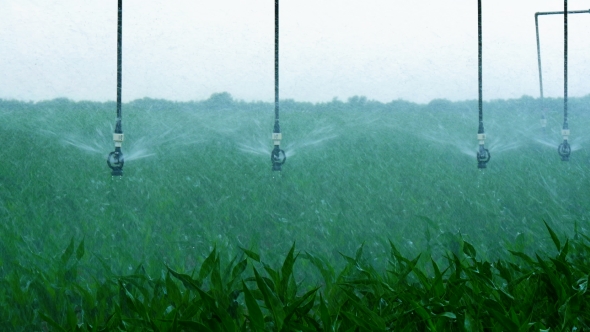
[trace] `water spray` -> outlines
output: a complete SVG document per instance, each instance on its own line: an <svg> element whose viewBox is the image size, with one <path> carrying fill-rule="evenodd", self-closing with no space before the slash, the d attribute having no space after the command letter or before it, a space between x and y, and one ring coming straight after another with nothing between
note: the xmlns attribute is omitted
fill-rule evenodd
<svg viewBox="0 0 590 332"><path fill-rule="evenodd" d="M569 14L590 13L590 10L585 10L567 11L567 5L565 5L564 11L542 12L536 12L535 15L536 40L537 44L538 65L539 79L540 94L541 104L541 126L544 133L546 127L547 121L545 117L546 109L544 103L543 83L542 74L540 42L538 22L538 17L548 15L564 15L564 19L564 20L568 20L565 17ZM566 134L562 133L563 136L568 136L569 132ZM560 146L560 155L562 154ZM566 53L564 53L564 56L567 56ZM565 137L564 140L568 140ZM569 151L567 154L569 155ZM565 147L564 152L565 154Z"/></svg>
<svg viewBox="0 0 590 332"><path fill-rule="evenodd" d="M115 150L108 155L107 162L112 171L111 176L122 176L123 174L124 157L121 149L124 138L122 127L121 93L122 69L122 0L118 0L118 33L117 56L117 117L115 129L113 136L113 138L115 145Z"/></svg>
<svg viewBox="0 0 590 332"><path fill-rule="evenodd" d="M271 153L272 171L282 171L282 166L286 161L286 153L280 148L280 144L282 137L279 121L279 71L278 73L279 65L279 7L278 0L275 0L275 75L275 120L272 138L274 145L274 147Z"/></svg>
<svg viewBox="0 0 590 332"><path fill-rule="evenodd" d="M482 87L482 29L481 0L478 0L478 81L479 85L478 89L479 95L479 124L477 137L479 142L479 148L477 153L478 169L485 169L491 157L489 150L485 148L485 139L486 137L484 129L483 120Z"/></svg>
<svg viewBox="0 0 590 332"><path fill-rule="evenodd" d="M568 14L567 7L567 0L564 0L564 120L562 130L563 141L558 148L558 152L561 157L562 161L569 161L569 157L571 152L571 148L568 142L568 140L570 133L568 124L567 113L567 101L568 95L567 91L568 83L567 85L568 79L568 29L567 18Z"/></svg>

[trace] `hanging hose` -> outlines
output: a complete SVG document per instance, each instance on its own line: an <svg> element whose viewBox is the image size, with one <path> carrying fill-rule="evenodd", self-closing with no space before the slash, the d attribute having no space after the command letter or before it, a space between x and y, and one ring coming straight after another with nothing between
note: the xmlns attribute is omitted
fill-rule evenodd
<svg viewBox="0 0 590 332"><path fill-rule="evenodd" d="M566 15L571 14L590 13L590 10L583 10L567 11L567 3L563 6L565 7L564 11L546 12L539 12L535 13L535 20L536 36L537 46L538 62L539 80L540 94L542 114L541 115L541 125L544 132L545 130L547 121L545 116L546 110L544 103L543 83L542 74L540 43L539 31L538 22L538 16L547 15L564 15L564 20L567 21ZM567 45L567 37L563 40ZM564 55L567 59L567 49ZM565 35L567 35L567 31L564 30ZM567 30L567 23L565 29Z"/></svg>
<svg viewBox="0 0 590 332"><path fill-rule="evenodd" d="M122 176L123 174L124 157L121 148L124 137L122 126L121 94L122 68L122 0L118 0L118 32L117 55L117 113L116 124L113 136L113 138L115 145L115 150L108 155L107 162L112 171L112 176Z"/></svg>
<svg viewBox="0 0 590 332"><path fill-rule="evenodd" d="M562 130L563 141L558 148L558 152L562 159L562 161L569 161L569 157L571 152L571 148L568 142L570 132L568 124L567 112L568 84L568 23L567 18L568 14L567 9L567 0L564 0L564 120Z"/></svg>
<svg viewBox="0 0 590 332"><path fill-rule="evenodd" d="M538 23L538 17L540 13L535 13L536 40L537 44L538 61L539 81L540 89L541 111L541 126L544 134L547 122L545 115L545 110L544 99L542 79L541 58L540 53L540 43Z"/></svg>
<svg viewBox="0 0 590 332"><path fill-rule="evenodd" d="M482 29L481 0L478 0L478 66L479 100L479 124L478 133L477 137L479 142L479 149L477 153L478 168L482 169L486 167L487 161L488 163L491 157L489 151L485 147L485 134L483 122L482 90Z"/></svg>
<svg viewBox="0 0 590 332"><path fill-rule="evenodd" d="M282 138L279 121L279 71L278 73L279 65L279 7L278 0L275 0L275 68L274 66L275 74L275 120L272 138L275 147L271 153L272 169L274 171L281 171L283 165L286 161L286 154L280 147L280 142Z"/></svg>

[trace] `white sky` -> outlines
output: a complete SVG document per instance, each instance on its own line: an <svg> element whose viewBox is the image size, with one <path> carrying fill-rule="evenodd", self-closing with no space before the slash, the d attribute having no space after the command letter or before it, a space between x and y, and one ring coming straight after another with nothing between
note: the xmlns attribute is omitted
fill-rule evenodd
<svg viewBox="0 0 590 332"><path fill-rule="evenodd" d="M433 0L411 1L381 0L283 0L280 4L280 97L304 101L328 101L335 97L344 100L353 95L362 95L385 102L400 98L417 102L427 102L435 98L455 100L477 99L477 0ZM123 17L123 101L146 97L183 101L205 99L215 92L227 91L237 99L273 101L274 94L274 0L124 0ZM104 101L116 99L116 74L117 0L0 0L0 99L40 100L64 97L72 99ZM483 0L484 76L484 99L518 98L525 94L538 97L539 93L534 20L535 11L563 11L563 0ZM540 26L545 96L556 97L563 96L563 15L540 16ZM569 15L569 96L582 96L590 93L590 45L587 34L590 29L590 14ZM569 0L569 11L590 9L590 0Z"/></svg>

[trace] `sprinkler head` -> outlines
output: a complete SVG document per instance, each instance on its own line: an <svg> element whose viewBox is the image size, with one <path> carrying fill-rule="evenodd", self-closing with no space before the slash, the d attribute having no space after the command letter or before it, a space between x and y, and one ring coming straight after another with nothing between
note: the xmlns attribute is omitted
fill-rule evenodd
<svg viewBox="0 0 590 332"><path fill-rule="evenodd" d="M558 150L558 152L562 159L562 161L569 161L569 157L571 152L571 148L568 142L569 134L570 136L570 130L566 128L568 123L564 124L564 129L562 129L563 142L559 145Z"/></svg>
<svg viewBox="0 0 590 332"><path fill-rule="evenodd" d="M571 148L566 138L561 144L560 144L558 148L558 152L561 157L562 161L569 161L569 157L571 152Z"/></svg>
<svg viewBox="0 0 590 332"><path fill-rule="evenodd" d="M480 145L479 146L479 150L477 153L478 169L482 169L486 168L487 164L490 160L491 156L488 149L485 148L483 144L482 144Z"/></svg>
<svg viewBox="0 0 590 332"><path fill-rule="evenodd" d="M112 170L111 176L122 176L123 174L124 157L120 147L115 147L115 151L112 152L108 155L107 162L108 165Z"/></svg>
<svg viewBox="0 0 590 332"><path fill-rule="evenodd" d="M273 150L271 154L272 170L275 171L282 171L281 167L286 161L286 156L285 152L281 149L280 149L279 145L275 145Z"/></svg>
<svg viewBox="0 0 590 332"><path fill-rule="evenodd" d="M489 151L485 148L484 144L486 136L483 132L483 126L481 122L480 124L480 134L479 132L477 136L479 143L479 150L477 153L478 169L482 169L486 168L486 165L490 158L491 157Z"/></svg>

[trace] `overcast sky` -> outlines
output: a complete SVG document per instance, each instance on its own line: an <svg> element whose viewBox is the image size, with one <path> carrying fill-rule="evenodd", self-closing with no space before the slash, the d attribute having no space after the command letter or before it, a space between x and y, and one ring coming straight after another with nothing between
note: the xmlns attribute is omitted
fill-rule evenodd
<svg viewBox="0 0 590 332"><path fill-rule="evenodd" d="M360 95L385 102L398 99L424 103L436 98L455 100L477 99L477 0L433 0L411 1L381 0L283 0L280 4L280 98L317 102ZM274 95L274 0L123 0L123 101L147 97L181 101L207 99L212 93L226 91L238 99L273 101ZM116 100L117 0L0 0L0 98L34 101L62 97L78 100ZM536 11L563 11L563 0L483 0L484 76L484 99L518 98L524 95L539 96L534 17ZM540 16L540 26L545 96L556 97L563 96L563 15ZM569 15L569 78L570 96L582 96L590 93L590 45L587 34L590 29L590 14ZM590 0L569 0L569 10L590 9Z"/></svg>

